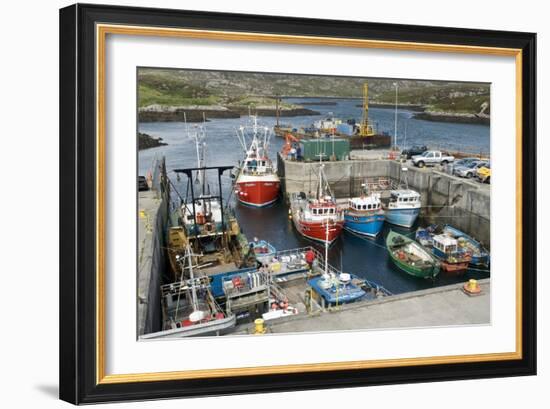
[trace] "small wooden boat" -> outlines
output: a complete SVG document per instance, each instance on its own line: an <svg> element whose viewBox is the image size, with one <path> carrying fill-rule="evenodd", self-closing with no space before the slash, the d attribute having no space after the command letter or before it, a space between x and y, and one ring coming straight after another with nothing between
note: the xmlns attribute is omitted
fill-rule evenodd
<svg viewBox="0 0 550 409"><path fill-rule="evenodd" d="M268 242L264 240L258 240L256 239L248 244L252 247L255 257L260 263L264 263L266 264L272 261L273 257L276 255L276 251L275 247Z"/></svg>
<svg viewBox="0 0 550 409"><path fill-rule="evenodd" d="M453 237L458 240L458 247L468 251L471 253L471 259L470 264L474 266L479 266L488 267L490 262L489 252L483 247L481 243L465 233L449 225L445 225L443 228L443 233Z"/></svg>
<svg viewBox="0 0 550 409"><path fill-rule="evenodd" d="M445 271L451 273L460 274L467 270L468 266L472 259L471 254L469 251L459 247L458 240L450 236L443 234L433 235L433 242L432 253L440 260L441 268Z"/></svg>
<svg viewBox="0 0 550 409"><path fill-rule="evenodd" d="M416 277L427 278L432 278L436 277L440 269L440 263L427 251L417 242L405 236L390 230L386 240L387 249L389 254L395 265L408 274Z"/></svg>

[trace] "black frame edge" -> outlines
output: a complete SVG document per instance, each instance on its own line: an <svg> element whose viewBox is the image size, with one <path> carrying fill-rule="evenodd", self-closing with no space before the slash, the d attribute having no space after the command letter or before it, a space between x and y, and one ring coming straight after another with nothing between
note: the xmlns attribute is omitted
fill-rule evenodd
<svg viewBox="0 0 550 409"><path fill-rule="evenodd" d="M59 119L60 123L59 148L60 212L59 261L60 265L59 298L60 307L59 312L59 398L70 403L78 404L77 367L77 329L76 271L75 267L76 257L75 229L76 203L74 199L76 192L75 152L76 140L76 118L77 106L76 102L77 90L76 86L77 54L76 46L77 30L76 18L77 6L73 5L59 10L59 59L60 69L59 73L60 99Z"/></svg>
<svg viewBox="0 0 550 409"><path fill-rule="evenodd" d="M73 404L183 397L189 397L319 389L529 375L536 374L536 96L536 34L527 33L337 21L282 17L79 4L60 9L60 314L60 398ZM96 384L95 325L95 68L95 26L96 22L164 26L180 26L222 30L227 29L300 35L329 35L337 37L363 38L518 48L523 50L523 275L523 356L520 360L347 371L190 380L118 384Z"/></svg>
<svg viewBox="0 0 550 409"><path fill-rule="evenodd" d="M537 239L537 178L536 165L537 161L536 148L536 66L537 36L533 33L529 37L522 48L522 111L523 115L522 130L523 139L522 144L522 187L523 191L522 200L523 211L522 218L523 231L522 244L522 268L523 278L522 299L523 329L522 333L523 345L523 360L529 374L536 375L537 371L537 316L536 312L537 298L536 286L537 280L537 259L536 255Z"/></svg>

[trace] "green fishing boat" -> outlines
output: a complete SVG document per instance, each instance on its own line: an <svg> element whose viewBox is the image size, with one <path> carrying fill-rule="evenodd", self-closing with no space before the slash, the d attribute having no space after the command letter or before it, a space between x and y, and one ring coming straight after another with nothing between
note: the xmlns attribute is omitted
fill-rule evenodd
<svg viewBox="0 0 550 409"><path fill-rule="evenodd" d="M417 242L405 236L390 230L386 240L387 250L395 265L408 274L416 277L427 278L434 278L439 273L440 265L438 261Z"/></svg>

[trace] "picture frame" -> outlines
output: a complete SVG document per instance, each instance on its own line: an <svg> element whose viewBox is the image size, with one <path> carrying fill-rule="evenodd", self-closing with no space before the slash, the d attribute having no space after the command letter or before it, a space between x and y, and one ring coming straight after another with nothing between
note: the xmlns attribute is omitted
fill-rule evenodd
<svg viewBox="0 0 550 409"><path fill-rule="evenodd" d="M527 375L536 375L536 34L530 33L480 30L220 13L76 4L60 9L60 399L74 404L317 389ZM105 165L106 135L105 112L107 106L105 76L105 39L113 35L176 38L193 38L261 44L297 44L402 51L444 52L454 54L503 55L515 58L516 90L516 211L515 230L517 263L516 268L516 349L511 353L403 358L365 361L331 362L230 369L226 368L188 371L142 372L115 375L106 373L105 312L106 275L105 262L106 185L108 181Z"/></svg>

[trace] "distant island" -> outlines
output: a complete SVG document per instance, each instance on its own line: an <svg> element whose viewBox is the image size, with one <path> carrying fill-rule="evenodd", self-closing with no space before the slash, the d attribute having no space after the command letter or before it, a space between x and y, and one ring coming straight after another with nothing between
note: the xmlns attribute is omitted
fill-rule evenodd
<svg viewBox="0 0 550 409"><path fill-rule="evenodd" d="M255 105L252 109L248 106L230 105L191 105L175 106L155 105L157 104L139 108L138 115L140 122L172 122L176 121L199 122L206 121L213 118L238 118L250 112L259 116L276 116L277 109L275 105ZM290 106L286 105L280 108L279 113L280 117L289 117L309 115L319 115L319 112L298 106Z"/></svg>
<svg viewBox="0 0 550 409"><path fill-rule="evenodd" d="M472 83L347 77L212 71L141 68L138 71L138 117L140 122L167 121L182 121L197 122L211 118L236 118L251 112L260 116L275 116L279 103L280 116L287 117L310 115L319 115L319 112L304 107L311 105L336 105L338 101L316 101L307 99L320 98L362 98L364 83L368 80L370 107L395 107L395 84L398 84L398 106L415 111L418 118L435 121L450 121L476 123L488 123L490 114L490 85L485 83ZM301 102L292 104L285 101L285 97L304 98Z"/></svg>

